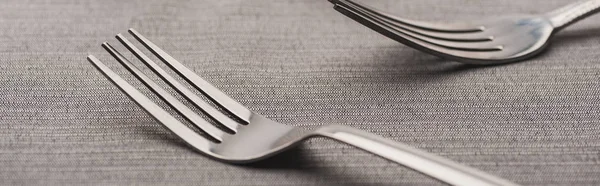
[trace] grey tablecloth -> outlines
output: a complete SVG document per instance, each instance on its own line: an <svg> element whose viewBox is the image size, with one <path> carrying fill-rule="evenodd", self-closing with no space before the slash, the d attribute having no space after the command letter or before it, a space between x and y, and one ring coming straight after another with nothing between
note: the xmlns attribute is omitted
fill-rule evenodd
<svg viewBox="0 0 600 186"><path fill-rule="evenodd" d="M283 123L308 129L327 124L342 124L366 130L431 152L525 185L600 185L600 17L593 17L557 34L552 46L543 55L525 62L493 67L472 67L430 56L388 39L337 13L326 0L280 0L178 1L4 0L0 5L0 185L119 185L138 184L161 185L439 185L437 181L349 146L324 139L312 139L299 148L263 162L249 166L235 166L214 161L192 151L132 102L84 59L89 54L94 54L130 81L137 82L100 47L101 42L108 41L118 45L113 36L132 27L144 34L205 78L253 110ZM566 4L569 0L478 1L470 0L376 0L368 3L410 18L437 21L467 19L515 13L541 13Z"/></svg>

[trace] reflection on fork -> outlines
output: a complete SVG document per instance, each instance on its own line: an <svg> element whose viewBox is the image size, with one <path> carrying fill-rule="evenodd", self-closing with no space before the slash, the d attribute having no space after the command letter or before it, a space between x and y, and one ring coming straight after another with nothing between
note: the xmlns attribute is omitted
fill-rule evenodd
<svg viewBox="0 0 600 186"><path fill-rule="evenodd" d="M197 133L164 110L116 74L94 56L88 56L88 60L100 71L134 101L168 129L196 150L212 158L229 163L244 163L256 161L269 157L289 148L310 137L319 136L331 138L354 146L400 164L447 183L455 185L517 185L511 182L449 160L367 132L341 125L327 125L313 131L309 131L299 128L278 123L251 111L216 88L180 63L153 43L131 28L129 32L148 49L164 62L186 81L201 92L225 112L218 110L176 80L144 54L121 34L116 36L121 43L164 81L195 106L199 108L217 124L208 122L146 76L110 45L106 42L101 45L118 61L156 94L160 98L201 131Z"/></svg>

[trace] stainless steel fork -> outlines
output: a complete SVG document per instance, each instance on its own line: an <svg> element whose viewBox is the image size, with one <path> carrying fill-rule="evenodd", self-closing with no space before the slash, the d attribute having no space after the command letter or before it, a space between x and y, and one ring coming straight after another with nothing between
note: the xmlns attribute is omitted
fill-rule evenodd
<svg viewBox="0 0 600 186"><path fill-rule="evenodd" d="M289 148L310 137L319 136L326 137L349 144L453 185L472 185L476 186L493 185L517 185L511 182L454 162L449 160L367 132L340 125L327 125L311 131L275 122L261 115L251 111L216 88L200 77L136 31L130 28L129 32L140 42L190 84L201 92L225 112L218 110L176 80L144 54L122 35L118 34L116 38L130 51L169 85L201 110L219 125L214 125L205 120L146 76L110 45L106 42L101 44L107 51L159 97L191 123L197 126L203 134L199 134L178 120L133 87L111 70L94 56L89 55L88 60L100 71L134 101L168 129L196 150L215 159L230 163L244 163L256 161L269 157Z"/></svg>
<svg viewBox="0 0 600 186"><path fill-rule="evenodd" d="M550 37L555 33L575 22L600 11L600 0L590 0L577 2L543 15L520 15L504 16L476 21L449 23L434 23L404 19L352 0L328 0L333 3L336 10L364 25L392 39L417 49L440 57L471 64L486 65L499 64L518 61L530 58L541 52L548 45Z"/></svg>

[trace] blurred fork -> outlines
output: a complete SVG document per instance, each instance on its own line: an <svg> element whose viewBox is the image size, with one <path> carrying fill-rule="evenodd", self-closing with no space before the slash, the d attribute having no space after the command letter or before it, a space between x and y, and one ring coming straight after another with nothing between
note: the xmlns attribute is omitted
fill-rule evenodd
<svg viewBox="0 0 600 186"><path fill-rule="evenodd" d="M170 86L214 120L218 124L213 125L179 101L145 75L110 45L106 42L101 45L118 61L158 96L191 123L195 125L203 134L197 133L175 118L129 84L110 69L94 56L89 55L88 59L91 63L135 102L172 132L196 150L215 159L230 163L245 163L257 161L269 157L289 148L310 137L319 136L326 137L349 144L418 171L447 183L455 185L517 185L509 181L495 177L472 168L453 162L449 160L367 132L340 125L327 125L311 131L278 123L251 111L223 93L183 65L153 43L131 28L128 32L190 84L196 88L227 113L222 112L203 100L168 74L124 37L120 33L116 37L122 44Z"/></svg>
<svg viewBox="0 0 600 186"><path fill-rule="evenodd" d="M434 23L404 19L352 0L328 0L335 5L334 9L362 24L392 39L422 51L445 58L469 64L488 65L514 62L530 58L539 53L547 46L550 37L555 33L575 22L600 11L600 0L588 0L574 3L543 15L521 15L505 16L477 21L450 23Z"/></svg>

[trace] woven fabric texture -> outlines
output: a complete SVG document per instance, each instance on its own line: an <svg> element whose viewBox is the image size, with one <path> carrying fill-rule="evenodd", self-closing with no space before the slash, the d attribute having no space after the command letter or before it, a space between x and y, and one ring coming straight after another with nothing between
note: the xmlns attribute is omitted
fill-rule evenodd
<svg viewBox="0 0 600 186"><path fill-rule="evenodd" d="M600 185L600 41L600 16L591 17L557 34L548 50L539 56L524 62L498 66L476 67L445 60L420 52L391 40L336 12L327 0L217 0L195 1L140 0L136 1L102 0L4 0L0 5L0 185L335 185L444 185L435 180L347 145L320 138L309 140L298 148L259 163L243 166L226 164L212 160L191 150L131 101L93 67L84 57L92 53L137 87L149 92L99 46L107 40L128 56L133 57L113 37L117 34L131 28L136 29L216 86L254 111L286 124L311 129L328 124L348 125L417 147L524 185ZM485 0L373 0L366 3L408 18L432 21L464 20L518 13L542 13L572 2L568 0Z"/></svg>

